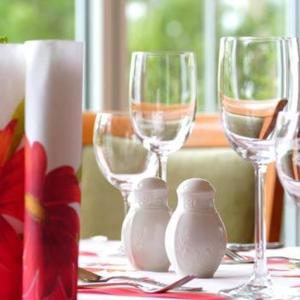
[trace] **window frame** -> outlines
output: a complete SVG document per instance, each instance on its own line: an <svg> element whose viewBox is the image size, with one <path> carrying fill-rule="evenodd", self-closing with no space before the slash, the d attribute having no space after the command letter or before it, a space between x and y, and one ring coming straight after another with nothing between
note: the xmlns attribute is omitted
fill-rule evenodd
<svg viewBox="0 0 300 300"><path fill-rule="evenodd" d="M85 48L86 58L84 70L85 76L84 100L83 109L96 111L103 110L125 110L128 106L126 99L127 91L126 82L124 78L126 71L126 37L125 26L126 22L125 13L126 0L116 0L112 1L108 0L88 0L76 0L76 40L85 42Z"/></svg>

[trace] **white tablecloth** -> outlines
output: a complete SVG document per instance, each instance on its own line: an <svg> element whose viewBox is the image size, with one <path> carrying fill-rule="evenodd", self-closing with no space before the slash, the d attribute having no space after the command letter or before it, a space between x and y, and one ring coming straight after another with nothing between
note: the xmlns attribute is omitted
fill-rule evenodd
<svg viewBox="0 0 300 300"><path fill-rule="evenodd" d="M79 265L90 269L90 270L102 275L107 275L126 274L138 277L145 276L168 283L180 277L171 271L166 273L151 272L137 271L132 268L125 257L119 255L120 242L116 241L106 241L105 238L98 237L80 241L80 250ZM205 291L217 293L219 290L233 287L241 284L247 281L253 270L253 264L221 264L218 269L213 278L207 279L195 279L185 286L197 287L201 286ZM272 261L269 267L274 283L275 284L285 286L293 286L300 285L300 266L296 267L295 265L285 263L278 261ZM300 248L282 248L274 250L267 250L267 256L281 255L300 259ZM116 296L85 294L78 293L78 300L101 299L116 299ZM124 299L146 299L139 297L126 297L122 296L117 298ZM253 252L242 252L246 255L253 255ZM159 299L157 298L151 298L149 295L149 299Z"/></svg>

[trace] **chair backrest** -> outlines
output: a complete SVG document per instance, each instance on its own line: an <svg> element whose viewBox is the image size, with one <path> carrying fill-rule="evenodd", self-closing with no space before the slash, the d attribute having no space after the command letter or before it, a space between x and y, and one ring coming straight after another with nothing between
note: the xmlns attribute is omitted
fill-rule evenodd
<svg viewBox="0 0 300 300"><path fill-rule="evenodd" d="M230 147L223 130L219 114L211 114L209 115L198 115L192 132L184 147L186 157L194 156L198 149L208 154L210 149L215 149L218 156L222 155L222 149ZM266 182L266 213L267 237L268 241L278 241L280 238L280 234L283 205L283 190L278 178L274 164L268 167ZM92 145L92 140L93 128L95 117L95 113L91 112L84 112L83 117L83 146L88 147ZM110 212L116 217L102 215L102 219L106 217L112 232L115 226L120 227L120 223L117 219L122 219L122 211L119 207ZM86 186L89 181L94 179L90 178L85 180L83 188L83 198L85 202L90 200L85 198L88 188ZM90 223L91 228L93 219L86 216L83 219L84 227L89 226L85 223ZM178 157L174 156L172 164L172 157L170 169L176 172L176 161ZM108 184L105 184L103 193L107 198L109 193L117 193L117 191L108 191ZM83 235L87 235L98 232L87 228L87 231L83 231ZM175 185L181 177L175 176L170 184ZM238 157L230 156L230 160L237 162ZM200 165L195 175L201 174ZM245 205L251 205L249 209L253 209L253 204L245 203ZM235 223L231 223L231 229L237 226ZM172 197L175 197L174 187L173 186ZM251 191L251 197L254 197L254 191ZM184 159L184 155L180 155L180 159ZM247 217L253 218L253 213ZM249 166L244 170L249 171ZM224 220L230 223L232 220ZM188 177L189 168L186 172ZM83 166L83 173L85 172L84 165ZM222 210L226 205L224 202ZM251 234L253 238L253 227ZM86 210L83 214L89 213ZM226 163L224 160L223 167ZM254 224L250 222L250 226ZM205 166L206 169L210 167Z"/></svg>

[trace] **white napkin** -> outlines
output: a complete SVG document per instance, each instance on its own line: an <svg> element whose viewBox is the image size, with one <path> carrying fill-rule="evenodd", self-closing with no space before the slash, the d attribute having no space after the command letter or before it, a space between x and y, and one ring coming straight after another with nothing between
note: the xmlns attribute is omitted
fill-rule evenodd
<svg viewBox="0 0 300 300"><path fill-rule="evenodd" d="M2 129L8 124L20 102L24 100L25 93L24 62L23 44L0 44L0 129Z"/></svg>
<svg viewBox="0 0 300 300"><path fill-rule="evenodd" d="M80 167L80 158L82 139L81 133L82 129L81 119L82 113L82 72L83 44L69 41L33 41L25 43L26 61L26 108L25 112L26 118L26 136L30 142L37 141L41 142L45 146L48 157L48 170L63 165L71 165L76 171Z"/></svg>
<svg viewBox="0 0 300 300"><path fill-rule="evenodd" d="M77 263L78 251L80 191L77 173L80 167L81 157L82 131L82 82L83 60L83 43L68 41L32 41L25 43L26 71L26 92L25 125L26 142L25 151L25 174L26 178L25 189L25 231L23 263L23 300L42 299L75 299L77 291Z"/></svg>

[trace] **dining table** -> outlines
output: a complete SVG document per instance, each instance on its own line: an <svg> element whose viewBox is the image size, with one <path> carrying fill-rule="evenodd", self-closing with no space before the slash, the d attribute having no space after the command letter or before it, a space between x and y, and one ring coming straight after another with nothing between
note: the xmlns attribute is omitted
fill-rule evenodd
<svg viewBox="0 0 300 300"><path fill-rule="evenodd" d="M144 293L137 289L126 285L105 287L96 285L92 288L86 283L82 281L78 280L78 300L109 299L131 300L136 299L202 299L215 300L230 299L220 293L221 290L233 288L246 282L252 274L253 268L253 263L238 263L225 256L212 278L196 278L184 285L185 287L202 288L202 291L184 291L184 292L173 290L165 293L151 294ZM79 266L102 276L125 275L135 277L147 277L168 284L182 277L173 271L171 266L168 272L154 272L137 270L130 264L128 259L123 253L120 241L112 241L103 236L95 236L90 238L80 240L79 247ZM278 249L267 249L268 266L274 285L299 289L299 298L300 300L300 248L294 247L282 247ZM254 254L254 250L239 252L243 256L250 259ZM286 258L294 258L299 260L290 260Z"/></svg>

